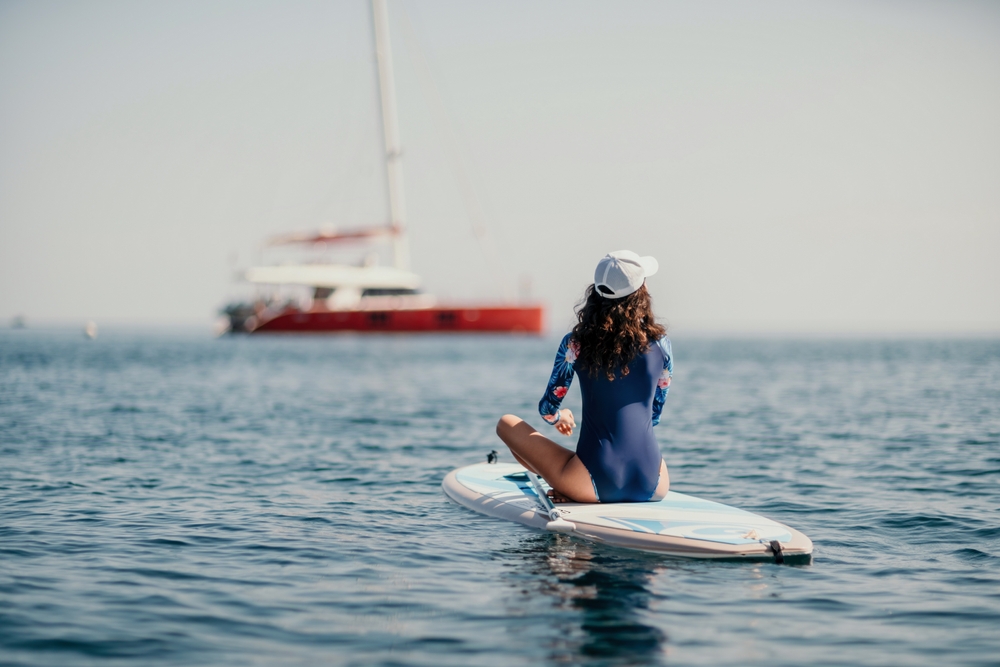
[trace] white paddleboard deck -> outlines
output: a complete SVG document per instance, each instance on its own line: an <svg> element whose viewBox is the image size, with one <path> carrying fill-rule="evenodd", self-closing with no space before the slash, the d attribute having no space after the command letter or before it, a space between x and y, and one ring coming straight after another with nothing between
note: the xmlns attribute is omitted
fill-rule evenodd
<svg viewBox="0 0 1000 667"><path fill-rule="evenodd" d="M587 540L678 557L807 561L813 549L811 540L801 533L783 524L737 508L671 491L662 501L639 503L564 503L557 506L561 517L573 525L573 530L560 530ZM521 466L515 463L480 463L457 469L447 475L441 485L445 494L457 503L482 514L545 529L550 518ZM780 544L780 555L776 555L771 545L774 540Z"/></svg>

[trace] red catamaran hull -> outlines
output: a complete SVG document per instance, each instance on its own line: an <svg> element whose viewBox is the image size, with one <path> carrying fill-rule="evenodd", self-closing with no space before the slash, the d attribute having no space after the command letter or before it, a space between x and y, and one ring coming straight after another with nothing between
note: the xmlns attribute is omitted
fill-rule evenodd
<svg viewBox="0 0 1000 667"><path fill-rule="evenodd" d="M310 311L288 310L256 324L249 333L313 333L336 332L445 332L518 333L541 334L543 330L543 306L513 306L509 307L439 307L415 309L361 310L341 311Z"/></svg>

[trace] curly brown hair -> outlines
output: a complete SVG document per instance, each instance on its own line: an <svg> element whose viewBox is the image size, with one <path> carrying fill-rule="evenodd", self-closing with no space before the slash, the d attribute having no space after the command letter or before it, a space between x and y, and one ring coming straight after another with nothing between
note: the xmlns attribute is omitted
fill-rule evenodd
<svg viewBox="0 0 1000 667"><path fill-rule="evenodd" d="M613 381L617 370L623 376L629 374L628 364L648 350L650 345L666 335L666 328L655 321L651 298L644 284L631 295L617 299L610 299L603 296L591 284L585 291L584 299L578 304L576 311L578 322L572 330L572 339L579 347L576 365L592 375L604 371L609 381Z"/></svg>

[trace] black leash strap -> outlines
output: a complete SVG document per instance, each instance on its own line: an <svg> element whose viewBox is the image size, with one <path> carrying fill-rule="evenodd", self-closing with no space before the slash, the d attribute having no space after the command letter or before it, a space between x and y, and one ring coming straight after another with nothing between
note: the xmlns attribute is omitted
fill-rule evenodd
<svg viewBox="0 0 1000 667"><path fill-rule="evenodd" d="M493 464L497 463L498 459L498 454L496 450L492 450L491 452L487 454L487 464Z"/></svg>
<svg viewBox="0 0 1000 667"><path fill-rule="evenodd" d="M771 540L769 546L771 550L774 555L774 562L777 564L784 564L784 558L781 545L777 540Z"/></svg>

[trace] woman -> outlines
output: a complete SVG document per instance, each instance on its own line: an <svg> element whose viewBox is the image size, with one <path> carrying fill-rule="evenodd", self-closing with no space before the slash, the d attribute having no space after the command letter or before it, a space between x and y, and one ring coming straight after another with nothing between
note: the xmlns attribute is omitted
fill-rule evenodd
<svg viewBox="0 0 1000 667"><path fill-rule="evenodd" d="M561 341L547 390L538 406L543 419L564 435L571 436L576 425L571 410L559 408L576 371L579 375L583 402L583 423L575 453L545 437L524 421L510 413L500 419L496 431L520 463L548 481L553 499L560 502L636 502L661 500L669 489L669 475L651 428L658 423L672 373L671 349L663 327L656 323L644 279L658 271L657 260L628 251L616 251L605 256L596 267L594 284L587 288L585 300L577 310L578 324Z"/></svg>

